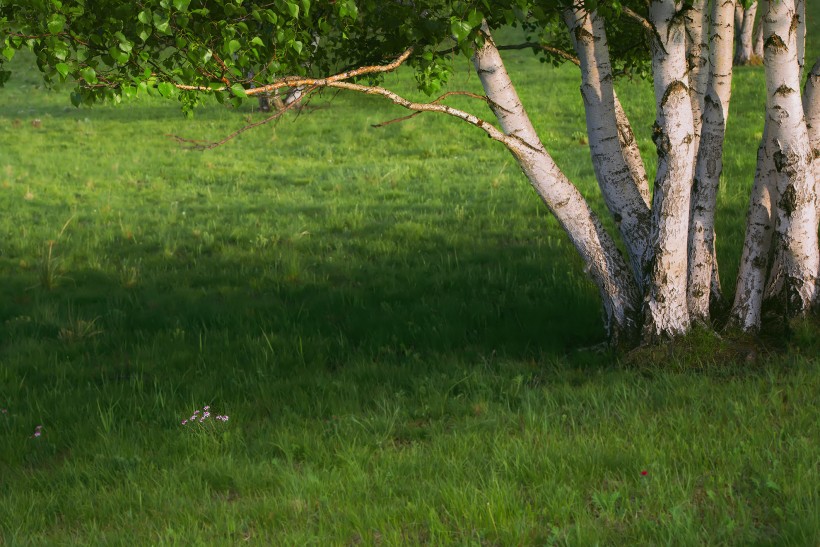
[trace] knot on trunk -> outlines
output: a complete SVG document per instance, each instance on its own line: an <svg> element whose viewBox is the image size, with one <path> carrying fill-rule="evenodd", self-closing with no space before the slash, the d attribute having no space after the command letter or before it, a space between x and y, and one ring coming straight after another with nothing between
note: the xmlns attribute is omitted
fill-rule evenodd
<svg viewBox="0 0 820 547"><path fill-rule="evenodd" d="M662 107L666 105L668 101L672 99L676 93L680 93L684 95L688 96L688 89L687 85L683 82L679 80L675 80L668 85L665 91L661 101L661 105Z"/></svg>

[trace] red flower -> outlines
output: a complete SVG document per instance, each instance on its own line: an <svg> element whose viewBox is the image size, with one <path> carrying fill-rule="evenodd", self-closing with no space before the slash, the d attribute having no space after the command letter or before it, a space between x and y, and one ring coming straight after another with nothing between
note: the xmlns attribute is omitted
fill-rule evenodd
<svg viewBox="0 0 820 547"><path fill-rule="evenodd" d="M646 476L648 473L648 471L646 470L642 470L641 473L642 476Z"/></svg>

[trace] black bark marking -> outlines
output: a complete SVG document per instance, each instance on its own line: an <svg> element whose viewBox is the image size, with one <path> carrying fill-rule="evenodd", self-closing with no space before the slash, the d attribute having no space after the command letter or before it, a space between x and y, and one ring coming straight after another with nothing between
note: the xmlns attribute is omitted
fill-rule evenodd
<svg viewBox="0 0 820 547"><path fill-rule="evenodd" d="M785 97L795 92L795 90L784 84L777 89L774 93L775 96L780 95Z"/></svg>
<svg viewBox="0 0 820 547"><path fill-rule="evenodd" d="M688 95L688 89L685 83L679 80L675 80L668 85L665 91L661 101L661 106L664 107L676 92L680 92Z"/></svg>
<svg viewBox="0 0 820 547"><path fill-rule="evenodd" d="M779 204L780 208L785 212L787 216L791 217L792 213L796 210L798 203L798 197L794 185L790 184L783 193Z"/></svg>
<svg viewBox="0 0 820 547"><path fill-rule="evenodd" d="M768 49L771 47L774 52L778 52L787 51L788 47L786 43L776 34L772 34L766 41L764 47Z"/></svg>

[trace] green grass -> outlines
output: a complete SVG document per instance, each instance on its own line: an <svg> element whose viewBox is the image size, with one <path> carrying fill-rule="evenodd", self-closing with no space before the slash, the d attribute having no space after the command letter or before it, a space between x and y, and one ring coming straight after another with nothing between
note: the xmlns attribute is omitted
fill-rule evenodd
<svg viewBox="0 0 820 547"><path fill-rule="evenodd" d="M818 330L815 324L797 324L789 341L720 340L700 332L677 344L617 357L594 348L604 339L597 296L572 248L504 150L459 122L429 115L378 130L369 125L404 114L375 99L341 94L316 100L300 115L244 135L213 152L187 152L165 135L217 140L259 114L210 106L185 122L174 105L148 99L126 106L75 110L64 94L42 90L23 55L15 77L0 94L0 303L0 467L0 543L13 544L357 544L656 544L815 545L820 537L820 502ZM510 69L549 150L602 214L587 148L576 137L585 127L574 69L548 70L523 54L508 54ZM762 118L761 69L738 70L719 213L721 271L728 290L733 285ZM624 82L618 88L651 166L651 88ZM206 403L230 421L192 428L179 422ZM476 89L476 78L460 71L451 87ZM413 95L403 74L388 82Z"/></svg>

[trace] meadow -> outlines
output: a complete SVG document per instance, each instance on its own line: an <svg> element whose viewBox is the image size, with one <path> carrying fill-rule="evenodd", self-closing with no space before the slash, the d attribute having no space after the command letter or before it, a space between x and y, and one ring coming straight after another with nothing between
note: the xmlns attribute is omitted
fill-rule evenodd
<svg viewBox="0 0 820 547"><path fill-rule="evenodd" d="M379 129L370 126L406 114L374 98L327 93L296 113L209 151L189 151L168 135L213 141L262 116L250 102L237 110L210 104L187 121L175 103L144 97L130 104L74 109L65 89L45 90L27 54L14 59L15 76L0 93L0 350L0 544L557 545L816 545L820 538L820 377L817 321L798 322L783 339L723 338L702 331L672 345L618 355L605 351L599 299L567 239L504 150L460 122L428 114ZM513 79L556 161L605 217L589 159L577 68L547 68L525 52L506 52ZM734 283L763 115L763 69L737 68L717 226L721 274L729 295ZM650 167L653 163L651 86L623 80L617 86ZM450 89L476 89L478 81L464 68L452 78ZM410 75L400 71L386 82L415 98Z"/></svg>

